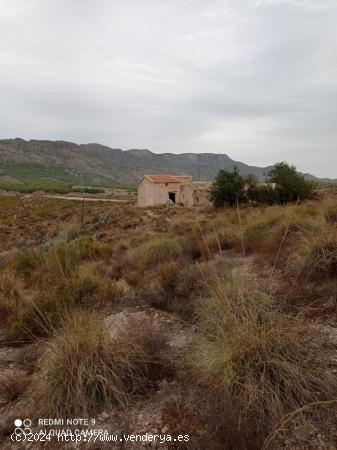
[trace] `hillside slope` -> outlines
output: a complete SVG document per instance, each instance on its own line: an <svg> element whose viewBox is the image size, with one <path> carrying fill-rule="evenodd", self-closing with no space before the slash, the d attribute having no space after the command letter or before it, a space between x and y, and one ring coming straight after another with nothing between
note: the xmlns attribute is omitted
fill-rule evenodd
<svg viewBox="0 0 337 450"><path fill-rule="evenodd" d="M114 149L94 143L81 145L69 142L61 141L34 140L26 141L21 139L0 140L0 179L10 178L20 180L36 178L46 178L75 183L84 183L105 184L113 182L126 183L138 182L145 173L162 173L191 174L194 179L212 180L220 169L232 169L236 165L242 175L254 174L262 181L272 166L264 167L249 166L241 162L235 161L225 154L201 153L203 154L190 153L174 154L170 153L156 154L148 150L133 149L124 151L120 149Z"/></svg>

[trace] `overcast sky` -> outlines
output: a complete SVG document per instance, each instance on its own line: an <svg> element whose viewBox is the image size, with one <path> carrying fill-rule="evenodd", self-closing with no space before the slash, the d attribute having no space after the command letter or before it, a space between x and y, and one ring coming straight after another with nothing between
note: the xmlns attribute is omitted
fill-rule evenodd
<svg viewBox="0 0 337 450"><path fill-rule="evenodd" d="M147 148L155 152L207 152L226 153L235 160L262 166L282 160L293 162L300 171L337 178L337 0L0 0L0 138L14 137L69 140L79 143L96 142L119 148Z"/></svg>

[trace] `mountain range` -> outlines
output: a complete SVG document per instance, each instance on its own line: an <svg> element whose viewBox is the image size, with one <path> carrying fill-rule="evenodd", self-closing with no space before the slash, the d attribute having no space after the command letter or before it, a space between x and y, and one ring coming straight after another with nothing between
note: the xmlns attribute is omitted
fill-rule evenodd
<svg viewBox="0 0 337 450"><path fill-rule="evenodd" d="M225 154L203 153L183 153L179 154L169 153L156 154L146 149L136 149L124 150L93 143L79 145L71 142L42 140L25 140L17 138L0 140L0 181L17 182L34 179L49 179L63 182L94 185L133 184L139 181L144 174L190 174L196 180L212 180L221 169L232 170L236 165L242 175L254 174L259 180L264 180L267 174L274 166L261 167L251 166L234 160ZM305 174L306 178L327 183L335 183L337 180L321 179L309 174Z"/></svg>

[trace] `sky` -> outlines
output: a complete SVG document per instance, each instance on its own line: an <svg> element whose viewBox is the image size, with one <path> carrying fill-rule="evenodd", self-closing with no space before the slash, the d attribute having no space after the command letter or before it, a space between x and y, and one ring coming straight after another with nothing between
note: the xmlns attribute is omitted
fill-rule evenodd
<svg viewBox="0 0 337 450"><path fill-rule="evenodd" d="M227 154L236 161L262 166L285 160L296 165L299 170L323 177L337 178L337 0L0 0L0 138L49 139L67 140L78 143L96 142L115 148L146 148L156 153L214 152Z"/></svg>

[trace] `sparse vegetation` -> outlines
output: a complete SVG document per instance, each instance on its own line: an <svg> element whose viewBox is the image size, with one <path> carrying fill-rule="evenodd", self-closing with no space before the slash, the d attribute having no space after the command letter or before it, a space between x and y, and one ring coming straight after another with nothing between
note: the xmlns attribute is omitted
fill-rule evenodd
<svg viewBox="0 0 337 450"><path fill-rule="evenodd" d="M328 197L324 189L325 198L285 205L240 204L234 208L170 209L140 209L131 204L87 204L82 222L80 204L53 199L0 196L0 261L1 365L3 386L0 391L3 415L10 418L10 433L13 414L20 417L23 403L32 407L25 417L102 417L102 427L123 430L129 426L136 430L167 429L166 433L190 434L190 441L180 447L190 450L202 448L241 450L259 450L267 435L276 431L283 416L316 400L331 402L337 397L335 319L336 307L336 200ZM320 415L301 413L283 426L279 441L272 441L271 448L293 432L295 449L297 428L305 423L305 430L327 430L330 416L328 408Z"/></svg>

